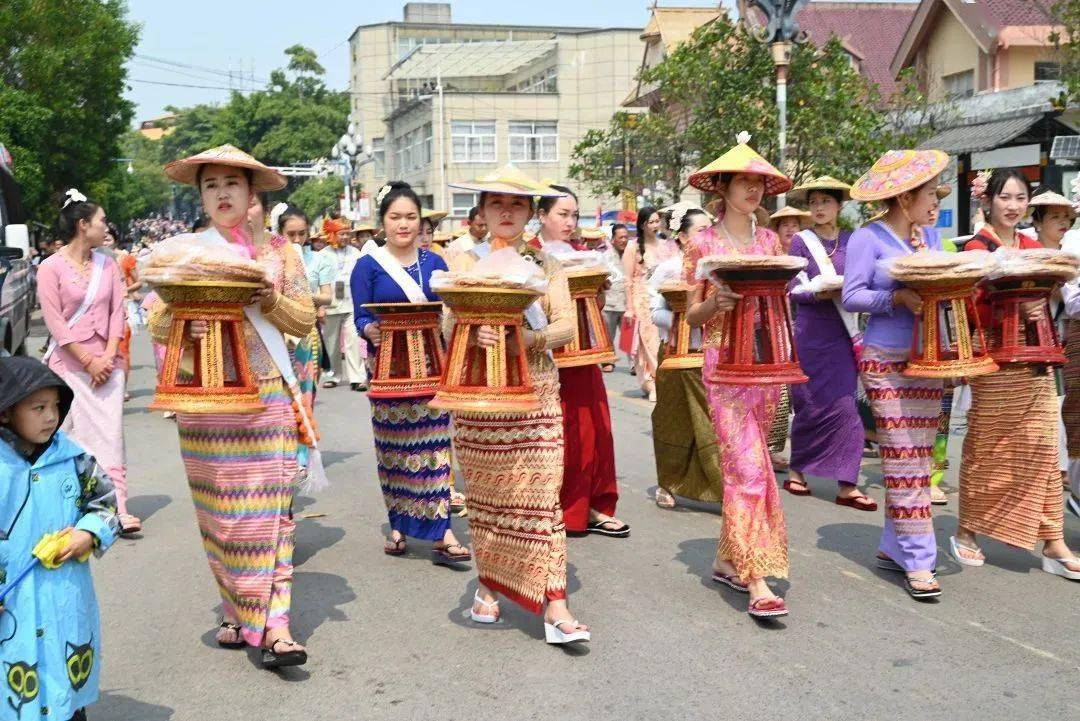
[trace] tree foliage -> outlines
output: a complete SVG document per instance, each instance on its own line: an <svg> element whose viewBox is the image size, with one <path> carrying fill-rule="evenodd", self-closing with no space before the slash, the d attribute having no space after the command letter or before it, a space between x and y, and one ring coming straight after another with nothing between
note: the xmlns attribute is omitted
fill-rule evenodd
<svg viewBox="0 0 1080 721"><path fill-rule="evenodd" d="M339 198L344 191L344 184L342 178L338 176L333 176L326 178L312 178L301 184L288 198L288 202L300 208L308 217L313 219L337 209Z"/></svg>
<svg viewBox="0 0 1080 721"><path fill-rule="evenodd" d="M16 176L22 186L29 213L48 223L55 215L52 198L66 187L86 187L113 174L119 141L129 126L134 113L132 103L124 98L126 74L124 64L132 54L138 37L138 27L127 20L127 8L124 0L3 0L0 4L0 141L9 147L14 157Z"/></svg>
<svg viewBox="0 0 1080 721"><path fill-rule="evenodd" d="M162 146L160 142L148 139L136 130L129 130L122 139L120 149L123 157L130 159L130 163L114 163L110 173L105 177L91 184L87 191L90 196L105 207L110 220L125 228L130 220L166 212L171 201L171 190L169 181L162 172Z"/></svg>
<svg viewBox="0 0 1080 721"><path fill-rule="evenodd" d="M1058 0L1051 10L1056 22L1064 28L1062 32L1055 31L1052 35L1052 40L1058 49L1061 66L1061 79L1065 85L1065 97L1061 99L1062 106L1080 104L1080 0Z"/></svg>
<svg viewBox="0 0 1080 721"><path fill-rule="evenodd" d="M681 195L688 174L731 148L739 131L750 131L754 148L776 163L779 149L774 66L767 46L750 38L740 26L724 16L700 28L660 63L641 72L642 87L654 88L655 100L648 118L628 127L622 114L617 115L606 130L590 132L577 147L571 175L601 195L619 189L637 193L661 179L672 199ZM798 183L812 175L828 174L850 180L870 165L886 149L915 142L912 131L896 123L897 115L883 109L879 90L854 68L840 40L834 38L820 48L810 44L795 46L789 71L787 158L786 172ZM908 81L902 87L904 113L928 106L925 97ZM626 146L632 156L643 153L642 161L619 168L614 157Z"/></svg>

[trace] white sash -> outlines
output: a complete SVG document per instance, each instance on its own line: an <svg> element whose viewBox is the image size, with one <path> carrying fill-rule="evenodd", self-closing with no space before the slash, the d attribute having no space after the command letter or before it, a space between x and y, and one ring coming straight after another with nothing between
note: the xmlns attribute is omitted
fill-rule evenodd
<svg viewBox="0 0 1080 721"><path fill-rule="evenodd" d="M103 253L92 251L93 266L86 293L81 304L70 318L66 322L69 329L73 327L89 310L98 292L105 265L106 257ZM57 346L56 339L50 339L48 347L42 358L42 363L47 363Z"/></svg>
<svg viewBox="0 0 1080 721"><path fill-rule="evenodd" d="M818 266L821 276L828 278L836 278L840 277L837 273L833 264L820 239L812 229L805 229L796 234L801 238ZM845 310L840 299L834 298L832 301L838 312L851 338L855 338L859 333L857 314ZM809 277L805 270L800 272L799 277L800 282L804 284L809 283Z"/></svg>
<svg viewBox="0 0 1080 721"><path fill-rule="evenodd" d="M422 288L412 276L407 273L401 265L384 246L379 247L370 254L375 260L399 286L411 303L426 303L428 299ZM420 259L418 253L417 266L419 267Z"/></svg>
<svg viewBox="0 0 1080 721"><path fill-rule="evenodd" d="M307 476L301 486L301 491L319 491L329 486L329 481L325 473L312 422L303 403L303 396L293 369L292 360L285 342L284 335L265 318L257 303L244 308L245 314L262 341L298 409L305 432L311 443L308 454ZM228 241L213 227L199 234L210 241L228 245Z"/></svg>

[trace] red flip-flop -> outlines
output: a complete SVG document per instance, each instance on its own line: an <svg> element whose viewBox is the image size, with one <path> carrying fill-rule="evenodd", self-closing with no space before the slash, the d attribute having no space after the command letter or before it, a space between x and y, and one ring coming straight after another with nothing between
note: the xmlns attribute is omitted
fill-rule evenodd
<svg viewBox="0 0 1080 721"><path fill-rule="evenodd" d="M792 487L792 484L798 483L800 482L790 479L783 482L782 488L793 495L800 496L811 496L812 492L808 485L804 482L800 483L805 488L798 489Z"/></svg>
<svg viewBox="0 0 1080 721"><path fill-rule="evenodd" d="M775 618L788 615L789 612L783 599L778 597L759 599L750 603L748 609L748 614L753 617L763 619Z"/></svg>
<svg viewBox="0 0 1080 721"><path fill-rule="evenodd" d="M879 508L877 502L865 495L861 495L848 498L837 496L835 500L836 505L849 507L857 510L871 512L875 511Z"/></svg>

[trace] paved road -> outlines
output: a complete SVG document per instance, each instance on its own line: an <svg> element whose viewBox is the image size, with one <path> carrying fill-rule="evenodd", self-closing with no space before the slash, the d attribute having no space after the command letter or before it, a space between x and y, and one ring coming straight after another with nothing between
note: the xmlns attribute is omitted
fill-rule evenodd
<svg viewBox="0 0 1080 721"><path fill-rule="evenodd" d="M940 569L946 594L938 605L919 605L907 598L894 576L871 567L881 516L835 507L829 483L814 481L814 498L784 496L790 536L792 579L776 584L794 611L783 623L759 626L745 614L746 598L714 587L706 580L719 526L715 507L661 511L651 501L654 479L648 403L638 398L624 366L608 378L620 471L620 515L634 527L631 539L570 539L571 608L595 629L589 648L571 652L544 645L539 621L504 603L504 623L477 629L465 617L475 585L473 572L434 567L421 543L413 543L406 558L389 558L380 551L387 521L375 475L367 399L344 388L322 392L318 409L332 489L316 498L300 498L297 513L320 515L299 520L293 615L295 632L312 650L309 665L276 675L258 668L255 652L221 650L212 643L218 603L198 537L172 423L146 409L152 395L152 366L145 334L135 340L134 398L126 412L132 509L145 519L145 537L120 541L94 569L104 623L103 696L91 718L127 721L230 719L754 719L1053 719L1080 718L1078 688L1080 587L1040 572L1034 555L990 542L985 547L994 565L962 571L943 556ZM955 528L956 498L935 520L940 544ZM883 499L876 461L864 466L874 498ZM1080 548L1080 525L1069 517L1068 538Z"/></svg>

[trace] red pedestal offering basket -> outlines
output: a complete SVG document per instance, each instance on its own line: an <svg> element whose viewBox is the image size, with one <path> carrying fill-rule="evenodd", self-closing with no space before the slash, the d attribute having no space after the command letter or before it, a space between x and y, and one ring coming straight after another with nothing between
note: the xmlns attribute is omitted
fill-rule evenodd
<svg viewBox="0 0 1080 721"><path fill-rule="evenodd" d="M455 324L448 351L446 366L435 397L428 405L436 409L482 413L523 413L539 410L541 403L532 383L522 335L523 313L540 294L531 290L494 287L457 287L441 289L438 294L455 315ZM487 349L476 344L477 329L482 326L493 326L499 339L495 346Z"/></svg>
<svg viewBox="0 0 1080 721"><path fill-rule="evenodd" d="M906 285L919 295L923 303L922 313L915 315L911 355L903 374L911 377L944 378L970 377L995 372L999 368L988 353L988 348L974 303L974 279L960 280L945 278L939 280L907 281Z"/></svg>
<svg viewBox="0 0 1080 721"><path fill-rule="evenodd" d="M575 335L572 341L552 354L556 364L559 368L567 368L616 362L616 358L612 342L603 319L602 310L597 299L608 277L607 270L583 269L567 271L567 276L570 293L575 312Z"/></svg>
<svg viewBox="0 0 1080 721"><path fill-rule="evenodd" d="M717 278L725 282L732 292L742 295L734 309L723 316L718 347L720 356L710 380L717 383L752 385L803 383L809 381L799 365L793 338L790 306L787 297L787 284L799 271L801 267L783 267L797 259L785 256L764 256L753 259L753 265L739 268L726 267L712 271Z"/></svg>
<svg viewBox="0 0 1080 721"><path fill-rule="evenodd" d="M1067 361L1052 316L1050 297L1061 278L1050 276L1031 275L1027 276L1008 276L982 282L991 305L992 327L988 336L991 357L999 364L1035 364L1062 365ZM1036 306L1040 312L1033 314L1034 320L1028 321L1029 315L1024 308Z"/></svg>
<svg viewBox="0 0 1080 721"><path fill-rule="evenodd" d="M189 281L154 286L157 293L170 306L172 317L166 353L151 410L193 414L224 413L238 414L257 413L266 408L259 399L258 388L250 368L243 331L244 308L254 292L263 286L258 283L215 281ZM192 321L205 321L209 327L203 339L187 346L190 355L185 354L185 341ZM185 357L192 358L190 368L184 363Z"/></svg>
<svg viewBox="0 0 1080 721"><path fill-rule="evenodd" d="M692 330L686 320L686 312L688 308L692 287L684 285L673 285L660 288L660 292L665 299L673 314L671 329L665 346L664 359L660 365L660 370L695 368L701 368L703 364L703 353L691 350L691 340Z"/></svg>
<svg viewBox="0 0 1080 721"><path fill-rule="evenodd" d="M364 306L378 317L381 339L376 358L375 374L370 383L369 398L397 398L430 396L435 394L445 366L445 355L440 332L441 302L425 303L377 303Z"/></svg>

